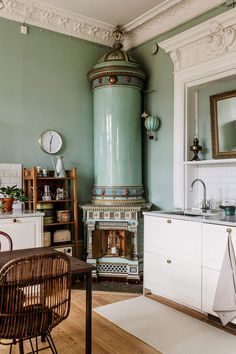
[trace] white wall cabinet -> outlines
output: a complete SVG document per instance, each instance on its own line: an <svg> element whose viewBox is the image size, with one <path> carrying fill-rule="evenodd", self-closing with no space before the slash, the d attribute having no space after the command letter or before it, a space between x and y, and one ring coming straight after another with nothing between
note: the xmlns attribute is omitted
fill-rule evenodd
<svg viewBox="0 0 236 354"><path fill-rule="evenodd" d="M28 216L26 217L18 217L12 218L14 217L4 218L0 219L0 231L3 231L9 234L12 239L13 243L13 250L21 249L26 248L32 248L39 247L43 246L42 231L42 225L43 225L41 216ZM4 238L0 237L1 247L1 251L9 250L8 241Z"/></svg>
<svg viewBox="0 0 236 354"><path fill-rule="evenodd" d="M219 276L227 244L228 234L230 230L235 251L236 249L236 227L206 223L189 221L163 217L158 217L146 214L144 220L144 291L149 290L154 294L162 296L195 309L218 316L212 309Z"/></svg>
<svg viewBox="0 0 236 354"><path fill-rule="evenodd" d="M198 236L201 234L201 223L175 219L149 216L145 214L144 235L144 288L151 290L152 293L165 297L180 303L197 309L201 309L201 237Z"/></svg>

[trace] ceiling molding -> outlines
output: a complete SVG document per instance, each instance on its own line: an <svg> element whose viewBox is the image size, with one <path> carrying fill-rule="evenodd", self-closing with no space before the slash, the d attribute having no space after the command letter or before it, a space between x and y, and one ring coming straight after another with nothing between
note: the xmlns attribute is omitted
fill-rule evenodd
<svg viewBox="0 0 236 354"><path fill-rule="evenodd" d="M129 49L135 47L146 42L151 39L156 37L161 34L166 32L192 19L199 15L212 9L220 5L226 1L224 0L180 0L182 1L174 0L170 0L155 8L155 12L153 17L147 14L147 20L145 20L145 16L139 19L143 21L139 24L137 19L136 28L135 25L135 21L128 25L124 27L126 31L126 34L124 42L124 48Z"/></svg>
<svg viewBox="0 0 236 354"><path fill-rule="evenodd" d="M0 11L0 16L12 20L24 23L71 36L108 46L112 46L114 41L112 35L115 27L105 23L58 7L50 5L38 0L2 0L4 7Z"/></svg>
<svg viewBox="0 0 236 354"><path fill-rule="evenodd" d="M145 13L136 19L124 26L123 27L126 32L129 32L148 21L159 15L165 11L183 1L184 0L165 0L164 2L158 5L149 11Z"/></svg>
<svg viewBox="0 0 236 354"><path fill-rule="evenodd" d="M174 68L175 72L180 72L185 69L192 68L197 65L209 65L209 61L214 68L213 59L224 62L226 59L226 55L234 57L233 61L235 64L236 42L236 8L228 11L177 35L159 43L160 47L164 49L166 53L169 53L174 64Z"/></svg>
<svg viewBox="0 0 236 354"><path fill-rule="evenodd" d="M0 11L0 16L12 20L24 23L67 35L112 47L113 41L112 33L115 27L109 24L48 4L40 0L2 0L4 6ZM225 2L225 0L167 0L156 7L142 16L141 16L124 27L125 34L124 39L124 47L128 49L135 47L201 14Z"/></svg>

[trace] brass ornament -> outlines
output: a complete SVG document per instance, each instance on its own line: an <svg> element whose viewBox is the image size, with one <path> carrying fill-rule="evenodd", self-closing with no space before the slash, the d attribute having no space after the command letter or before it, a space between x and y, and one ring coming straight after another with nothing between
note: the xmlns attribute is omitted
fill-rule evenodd
<svg viewBox="0 0 236 354"><path fill-rule="evenodd" d="M118 79L116 75L112 75L109 77L109 81L111 84L115 84L116 83Z"/></svg>
<svg viewBox="0 0 236 354"><path fill-rule="evenodd" d="M194 155L191 161L200 161L199 157L198 156L198 152L202 150L202 146L201 146L198 144L199 142L197 138L194 138L193 143L193 144L194 145L190 146L190 150L194 153Z"/></svg>
<svg viewBox="0 0 236 354"><path fill-rule="evenodd" d="M113 32L113 34L112 35L115 40L114 45L113 43L113 48L117 49L121 49L123 46L121 42L121 39L123 35L123 31L121 30L119 26L117 26Z"/></svg>

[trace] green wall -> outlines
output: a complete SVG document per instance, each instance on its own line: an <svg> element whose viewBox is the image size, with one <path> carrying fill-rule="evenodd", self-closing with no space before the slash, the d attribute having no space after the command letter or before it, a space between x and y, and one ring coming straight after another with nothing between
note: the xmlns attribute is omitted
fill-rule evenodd
<svg viewBox="0 0 236 354"><path fill-rule="evenodd" d="M18 23L0 18L0 148L0 163L17 163L22 162L26 168L35 165L52 167L51 157L42 152L38 144L39 135L46 129L54 129L63 135L64 143L63 153L66 168L73 166L77 167L79 188L79 202L86 202L91 200L91 188L93 184L93 138L92 95L87 77L87 73L104 53L107 49L101 46L37 28L31 27L28 35L20 35ZM172 207L173 179L173 65L169 56L160 49L157 55L151 55L151 48L153 43L157 43L220 13L228 9L225 7L221 7L150 41L133 50L133 54L146 70L148 77L146 89L154 91L144 95L144 109L153 115L161 117L161 125L157 135L158 141L148 141L145 130L143 130L143 178L146 190L146 198L153 203L155 208L167 209Z"/></svg>
<svg viewBox="0 0 236 354"><path fill-rule="evenodd" d="M174 151L173 140L174 109L173 105L174 97L173 64L169 56L160 48L156 55L151 55L151 49L154 43L158 43L223 12L228 8L221 6L163 35L159 36L148 42L132 50L132 55L143 65L148 77L146 85L146 90L151 90L151 92L144 94L144 105L143 109L147 111L150 115L155 115L161 118L161 125L157 133L157 141L148 140L145 129L143 129L143 179L146 192L146 199L153 203L153 209L171 209L173 206L173 149Z"/></svg>
<svg viewBox="0 0 236 354"><path fill-rule="evenodd" d="M18 23L0 18L0 163L23 163L24 167L39 166L53 168L51 156L42 152L38 143L39 136L44 130L53 129L62 134L64 142L64 147L60 154L64 155L65 168L74 166L78 169L79 201L84 202L91 200L91 188L93 184L93 130L92 107L92 95L87 77L87 73L104 53L107 49L101 46L37 28L30 28L28 36L20 34Z"/></svg>

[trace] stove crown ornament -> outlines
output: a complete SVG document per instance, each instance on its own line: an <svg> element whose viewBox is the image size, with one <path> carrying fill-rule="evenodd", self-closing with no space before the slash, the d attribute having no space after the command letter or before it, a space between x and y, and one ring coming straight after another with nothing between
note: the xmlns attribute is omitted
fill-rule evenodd
<svg viewBox="0 0 236 354"><path fill-rule="evenodd" d="M114 45L113 43L113 48L118 49L124 48L123 47L123 46L121 42L121 38L122 38L124 33L123 32L120 27L121 26L117 26L113 32L113 34L112 35L115 40Z"/></svg>
<svg viewBox="0 0 236 354"><path fill-rule="evenodd" d="M112 35L114 39L114 41L113 48L106 53L99 61L99 63L104 63L112 61L126 62L130 62L135 63L137 62L132 58L132 56L126 52L123 48L123 43L122 45L121 41L124 35L124 33L118 25L113 32Z"/></svg>

